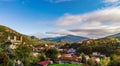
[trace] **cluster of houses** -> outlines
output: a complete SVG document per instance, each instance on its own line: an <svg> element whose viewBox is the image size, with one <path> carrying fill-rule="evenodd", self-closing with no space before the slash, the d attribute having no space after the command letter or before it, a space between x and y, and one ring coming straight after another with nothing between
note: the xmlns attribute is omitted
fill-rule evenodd
<svg viewBox="0 0 120 66"><path fill-rule="evenodd" d="M82 59L82 56L77 56L75 55L76 51L76 49L72 48L66 49L62 49L58 47L57 48L54 44L54 47L53 45L49 46L51 45L48 46L47 43L44 47L34 48L34 52L33 55L36 56L36 57L42 55L40 53L45 50L47 49L54 48L58 49L58 51L62 52L62 51L67 53L61 53L58 55L58 59L55 61L59 64L80 64ZM91 59L93 59L94 62L100 62L100 57L105 57L105 55L101 54L98 52L94 52L90 55L92 56L86 55L85 56L86 60ZM48 60L50 61L43 61L38 63L41 64L43 66L45 65L43 64L47 65L49 63L53 64L51 63L53 63L52 60Z"/></svg>
<svg viewBox="0 0 120 66"><path fill-rule="evenodd" d="M47 50L51 48L55 48L59 51L61 52L65 52L66 53L61 53L58 55L58 59L56 61L57 63L62 64L80 64L82 59L82 57L81 56L77 56L75 55L76 51L76 49L72 48L66 49L62 49L61 50L60 45L55 44L57 45L50 45L44 44L44 46L37 47L33 47L33 56L37 57L42 55L40 54L45 51L43 50ZM19 36L19 41L15 35L13 39L10 38L12 37L8 36L8 40L6 40L12 43L12 44L8 47L12 49L16 49L18 44L22 44L23 43L22 39L23 41L22 36L20 38ZM93 52L92 55L92 57L88 56L90 55L85 55L86 60L90 59L90 58L94 60L94 62L99 62L100 60L99 56L104 57L106 56L104 55L103 55L97 52ZM52 65L53 61L51 60L47 61L44 61L38 62L38 65L41 66L47 66L50 62ZM13 62L15 63L20 64L22 63L18 60L16 61ZM89 41L87 41L87 44L89 44Z"/></svg>

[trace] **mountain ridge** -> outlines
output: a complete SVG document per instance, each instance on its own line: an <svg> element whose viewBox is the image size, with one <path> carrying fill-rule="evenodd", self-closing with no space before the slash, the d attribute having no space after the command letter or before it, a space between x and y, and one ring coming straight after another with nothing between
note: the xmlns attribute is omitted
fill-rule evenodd
<svg viewBox="0 0 120 66"><path fill-rule="evenodd" d="M51 41L56 42L64 41L67 42L77 42L88 39L87 37L78 36L72 35L68 35L64 36L55 37L49 38L51 37L47 38L42 38L41 40Z"/></svg>

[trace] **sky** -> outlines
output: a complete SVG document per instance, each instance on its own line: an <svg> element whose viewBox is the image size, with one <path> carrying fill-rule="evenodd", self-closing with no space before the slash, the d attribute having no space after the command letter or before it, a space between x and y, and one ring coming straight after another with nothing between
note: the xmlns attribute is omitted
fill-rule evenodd
<svg viewBox="0 0 120 66"><path fill-rule="evenodd" d="M34 35L40 38L48 37L52 37L64 35L73 35L82 36L90 38L99 38L114 34L120 33L120 11L120 0L0 0L0 24L3 25L7 26L23 34L30 35Z"/></svg>

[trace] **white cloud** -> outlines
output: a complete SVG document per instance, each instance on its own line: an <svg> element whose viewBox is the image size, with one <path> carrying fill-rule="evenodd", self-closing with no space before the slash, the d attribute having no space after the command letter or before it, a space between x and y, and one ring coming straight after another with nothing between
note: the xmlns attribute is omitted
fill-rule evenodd
<svg viewBox="0 0 120 66"><path fill-rule="evenodd" d="M77 15L72 15L68 14L63 16L58 19L56 25L61 26L69 26L75 24L73 25L78 24L83 24L87 23L98 24L110 23L111 24L114 22L120 24L119 21L120 23L120 7L115 7L111 8L108 8L100 10L95 11L90 13Z"/></svg>
<svg viewBox="0 0 120 66"><path fill-rule="evenodd" d="M74 35L87 37L92 38L100 38L110 35L115 34L119 32L120 32L119 28L120 30L120 27L96 27L92 28L94 27L90 28L92 27L86 27L88 28L82 27L84 28L80 28L65 30L56 30L47 32L50 34L54 34L65 35Z"/></svg>
<svg viewBox="0 0 120 66"><path fill-rule="evenodd" d="M40 32L33 34L30 36L34 36L40 39L44 38L55 37L59 35L48 34L40 33L39 33Z"/></svg>
<svg viewBox="0 0 120 66"><path fill-rule="evenodd" d="M55 30L47 32L47 34L54 34L67 35L77 35L77 34L68 30L60 29L62 30Z"/></svg>
<svg viewBox="0 0 120 66"><path fill-rule="evenodd" d="M60 27L64 27L63 26L67 28L68 27L72 26L75 28L70 28L63 31L62 32L60 28L60 30L52 31L51 32L51 33L56 34L64 34L64 31L66 35L69 34L75 35L84 36L92 38L99 38L114 34L118 33L120 32L119 28L120 30L120 8L119 6L117 7L112 7L106 8L92 12L88 13L75 15L67 14L64 15L57 20L56 25Z"/></svg>
<svg viewBox="0 0 120 66"><path fill-rule="evenodd" d="M115 34L119 32L120 32L119 28L120 30L120 27L98 27L90 28L92 27L88 27L86 28L79 28L69 30L71 31L78 34L78 35L82 35L78 32L82 32L83 34L86 33L88 34L84 35L82 36L84 36L92 38L99 38L104 37L110 35Z"/></svg>
<svg viewBox="0 0 120 66"><path fill-rule="evenodd" d="M64 2L73 1L71 0L46 0L53 3L57 3Z"/></svg>

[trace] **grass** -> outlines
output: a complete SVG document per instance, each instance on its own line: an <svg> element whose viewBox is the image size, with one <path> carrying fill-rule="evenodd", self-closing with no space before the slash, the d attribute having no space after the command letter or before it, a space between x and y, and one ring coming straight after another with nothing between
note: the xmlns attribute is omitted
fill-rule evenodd
<svg viewBox="0 0 120 66"><path fill-rule="evenodd" d="M79 64L50 64L52 65L48 65L51 66L82 66Z"/></svg>

